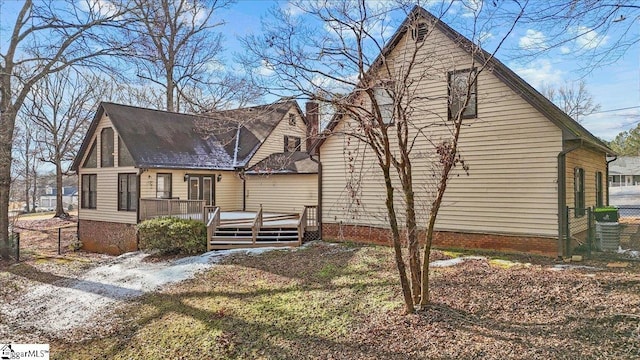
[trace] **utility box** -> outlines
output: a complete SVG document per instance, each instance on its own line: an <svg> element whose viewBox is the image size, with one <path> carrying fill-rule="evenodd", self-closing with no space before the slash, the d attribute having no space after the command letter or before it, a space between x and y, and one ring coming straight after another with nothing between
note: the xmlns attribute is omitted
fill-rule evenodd
<svg viewBox="0 0 640 360"><path fill-rule="evenodd" d="M596 225L597 247L600 251L609 252L613 252L617 251L620 245L620 224L616 222L597 222Z"/></svg>

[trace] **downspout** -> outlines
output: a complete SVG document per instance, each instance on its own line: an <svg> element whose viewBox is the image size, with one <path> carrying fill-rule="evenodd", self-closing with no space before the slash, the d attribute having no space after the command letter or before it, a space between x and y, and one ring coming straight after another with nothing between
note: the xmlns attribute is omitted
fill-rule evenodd
<svg viewBox="0 0 640 360"><path fill-rule="evenodd" d="M609 164L614 161L617 160L617 155L614 155L614 158L611 160L607 160L606 163L606 175L605 179L606 183L606 206L609 206Z"/></svg>
<svg viewBox="0 0 640 360"><path fill-rule="evenodd" d="M315 161L318 165L318 189L317 202L318 200L317 209L317 213L318 231L319 239L322 240L322 193L323 195L322 186L322 164L320 160L320 156L319 151L317 155L318 159L317 160L311 155L310 157L312 161Z"/></svg>
<svg viewBox="0 0 640 360"><path fill-rule="evenodd" d="M571 152L583 146L583 141L581 138L580 141L576 146L563 150L557 155L558 169L558 241L558 258L562 258L564 254L563 249L563 244L564 240L563 238L565 227L565 218L564 213L566 209L566 155Z"/></svg>

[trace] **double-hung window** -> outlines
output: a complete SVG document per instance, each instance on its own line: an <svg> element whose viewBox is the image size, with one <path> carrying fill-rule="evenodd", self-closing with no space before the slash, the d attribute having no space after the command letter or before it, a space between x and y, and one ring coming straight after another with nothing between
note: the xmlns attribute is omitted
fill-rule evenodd
<svg viewBox="0 0 640 360"><path fill-rule="evenodd" d="M82 174L81 177L82 188L81 197L81 207L87 209L96 209L97 205L97 174Z"/></svg>
<svg viewBox="0 0 640 360"><path fill-rule="evenodd" d="M575 217L580 217L585 215L585 187L584 185L585 173L583 168L574 168L574 199Z"/></svg>
<svg viewBox="0 0 640 360"><path fill-rule="evenodd" d="M460 114L460 119L477 118L477 82L476 77L477 72L475 68L473 69L457 70L448 73L448 102L449 100L448 112L449 120L457 120Z"/></svg>
<svg viewBox="0 0 640 360"><path fill-rule="evenodd" d="M169 173L157 173L156 183L157 187L156 194L156 198L172 198L172 175Z"/></svg>
<svg viewBox="0 0 640 360"><path fill-rule="evenodd" d="M138 196L137 185L137 175L134 173L119 173L118 176L118 210L123 211L136 211L137 209Z"/></svg>

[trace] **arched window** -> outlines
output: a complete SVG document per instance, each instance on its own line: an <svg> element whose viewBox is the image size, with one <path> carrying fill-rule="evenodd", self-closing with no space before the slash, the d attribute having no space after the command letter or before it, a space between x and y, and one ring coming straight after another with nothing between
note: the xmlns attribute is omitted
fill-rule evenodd
<svg viewBox="0 0 640 360"><path fill-rule="evenodd" d="M104 128L101 132L101 167L114 167L114 132L112 128Z"/></svg>

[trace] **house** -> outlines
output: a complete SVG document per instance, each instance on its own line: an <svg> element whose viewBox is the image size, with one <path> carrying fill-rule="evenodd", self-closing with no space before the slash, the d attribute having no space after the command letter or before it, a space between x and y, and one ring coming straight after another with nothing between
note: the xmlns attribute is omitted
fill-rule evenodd
<svg viewBox="0 0 640 360"><path fill-rule="evenodd" d="M40 196L39 203L39 210L44 210L51 211L55 210L56 206L57 189L53 186L48 185L45 188L44 194ZM68 210L76 209L78 205L78 197L77 188L73 187L63 186L62 190L62 198L63 208L65 211Z"/></svg>
<svg viewBox="0 0 640 360"><path fill-rule="evenodd" d="M377 60L390 68L410 57L403 52L416 47L413 43L422 42L417 58L424 59L414 73L430 73L412 84L425 100L431 102L416 105L411 132L423 129L435 138L446 137L448 113L454 107L448 92L455 74L477 71L471 64L474 58L476 66L488 60L488 67L478 75L466 118L460 138L459 149L469 169L468 177L461 169L451 177L436 224L437 233L434 244L462 248L489 248L563 255L570 251L568 241L581 239L575 234L585 233L587 224L584 208L606 204L608 198L606 182L607 156L615 154L605 144L572 119L501 62L483 51L471 53L476 45L422 8L416 6L387 44ZM375 158L357 138L346 134L357 128L350 117L336 116L315 145L321 162L320 207L323 238L344 240L389 243L384 184ZM426 224L433 185L431 165L427 155L431 148L424 136L419 135L413 157L414 187L420 208L416 208L419 224ZM381 70L381 77L388 79L390 75ZM354 159L350 164L345 154ZM357 192L357 196L350 196L350 191ZM570 225L572 234L565 232ZM429 36L415 36L423 32Z"/></svg>
<svg viewBox="0 0 640 360"><path fill-rule="evenodd" d="M616 158L616 160L610 163L609 170L609 175L608 179L610 187L623 187L640 185L640 157L636 156L621 156Z"/></svg>
<svg viewBox="0 0 640 360"><path fill-rule="evenodd" d="M78 236L85 250L117 254L137 249L136 224L149 217L170 215L200 219L207 222L215 211L231 213L237 223L244 212L270 212L282 217L284 213L298 215L304 207L317 205L318 165L306 152L307 148L308 131L317 131L317 118L313 119L315 125L308 126L308 120L295 101L283 101L267 105L195 115L168 112L104 102L100 104L72 166L79 176L80 202L78 217Z"/></svg>

